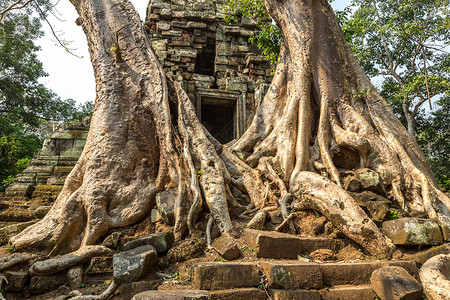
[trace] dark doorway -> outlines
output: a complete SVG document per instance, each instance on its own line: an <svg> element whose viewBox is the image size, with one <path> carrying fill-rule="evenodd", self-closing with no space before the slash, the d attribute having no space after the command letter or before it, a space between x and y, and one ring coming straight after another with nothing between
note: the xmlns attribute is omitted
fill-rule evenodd
<svg viewBox="0 0 450 300"><path fill-rule="evenodd" d="M214 76L215 54L215 41L213 40L210 41L208 38L208 42L205 47L202 48L202 53L198 54L196 59L195 70L194 72L198 74L206 75L210 76Z"/></svg>
<svg viewBox="0 0 450 300"><path fill-rule="evenodd" d="M201 105L201 122L211 134L214 137L223 144L229 142L235 138L234 120L234 107L221 106L207 105Z"/></svg>

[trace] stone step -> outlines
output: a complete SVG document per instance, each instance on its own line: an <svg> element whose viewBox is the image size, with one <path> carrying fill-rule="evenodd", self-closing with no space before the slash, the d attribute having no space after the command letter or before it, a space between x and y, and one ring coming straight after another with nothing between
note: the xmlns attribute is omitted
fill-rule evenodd
<svg viewBox="0 0 450 300"><path fill-rule="evenodd" d="M297 259L299 255L312 252L319 249L329 249L336 252L343 248L344 244L341 240L326 238L303 238L288 234L271 231L264 231L245 228L243 234L243 236L248 246L254 250L257 257L263 258L286 259Z"/></svg>
<svg viewBox="0 0 450 300"><path fill-rule="evenodd" d="M374 299L375 294L370 286L371 285L363 285L361 286L339 286L331 288L327 288L319 290L272 290L273 300L294 300L298 299L309 300L368 300Z"/></svg>
<svg viewBox="0 0 450 300"><path fill-rule="evenodd" d="M416 265L414 261L375 261L348 263L316 263L292 261L263 261L265 262L243 263L218 262L216 263L200 263L193 267L192 274L192 278L195 288L202 290L217 290L248 287L256 287L260 284L261 278L261 272L267 280L269 288L273 289L296 290L317 290L345 285L366 285L370 284L370 278L374 270L385 267L392 266L404 267L412 276L417 278L418 272Z"/></svg>
<svg viewBox="0 0 450 300"><path fill-rule="evenodd" d="M220 262L216 263L201 263L195 266L192 271L192 280L195 287L200 290L219 290L248 287L256 287L260 282L259 268L256 263L235 263Z"/></svg>
<svg viewBox="0 0 450 300"><path fill-rule="evenodd" d="M263 290L255 288L245 288L243 289L235 289L227 290L211 291L211 292L200 290L160 290L148 291L140 293L136 295L131 299L135 300L192 300L196 299L221 300L227 300L231 299L236 300L266 300L267 298L266 294Z"/></svg>

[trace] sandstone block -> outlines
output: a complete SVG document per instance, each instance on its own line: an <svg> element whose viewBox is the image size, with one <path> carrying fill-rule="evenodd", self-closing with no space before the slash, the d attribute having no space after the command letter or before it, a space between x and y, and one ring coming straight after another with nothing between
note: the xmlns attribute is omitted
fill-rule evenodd
<svg viewBox="0 0 450 300"><path fill-rule="evenodd" d="M384 194L385 194L385 188L382 180L379 174L376 172L372 170L366 168L364 169L360 169L356 171L356 178L361 182L363 190L364 189L366 189L371 190L377 193Z"/></svg>
<svg viewBox="0 0 450 300"><path fill-rule="evenodd" d="M103 240L102 245L112 249L117 249L119 246L120 239L124 236L123 235L121 232L114 232L108 236Z"/></svg>
<svg viewBox="0 0 450 300"><path fill-rule="evenodd" d="M190 240L186 240L180 244L170 249L167 255L169 261L174 262L179 262L202 256L204 253L206 245L205 241L201 239L192 239Z"/></svg>
<svg viewBox="0 0 450 300"><path fill-rule="evenodd" d="M299 299L304 300L320 300L322 299L320 294L319 291L311 290L273 290L273 300L295 300Z"/></svg>
<svg viewBox="0 0 450 300"><path fill-rule="evenodd" d="M209 293L204 291L186 290L159 290L157 291L148 291L140 293L134 296L131 300L198 300L209 300Z"/></svg>
<svg viewBox="0 0 450 300"><path fill-rule="evenodd" d="M374 299L374 293L371 287L366 285L367 286L354 286L336 287L324 289L320 290L320 294L322 297L322 299L329 300L363 300L367 299L369 300Z"/></svg>
<svg viewBox="0 0 450 300"><path fill-rule="evenodd" d="M223 257L228 260L232 260L238 258L241 254L241 253L235 241L228 233L223 233L219 238L214 241L212 245L217 252Z"/></svg>
<svg viewBox="0 0 450 300"><path fill-rule="evenodd" d="M166 224L170 225L174 225L175 220L174 213L174 206L177 196L177 189L173 188L166 191L158 193L156 196L156 200L157 208L161 216Z"/></svg>
<svg viewBox="0 0 450 300"><path fill-rule="evenodd" d="M113 262L114 279L116 283L120 284L125 283L136 281L150 270L157 261L157 253L154 247L150 245L146 245L127 251L119 253L114 255Z"/></svg>
<svg viewBox="0 0 450 300"><path fill-rule="evenodd" d="M422 299L423 289L421 284L415 279L403 268L395 266L383 268L375 270L372 274L370 279L372 288L379 297L384 300L417 300Z"/></svg>
<svg viewBox="0 0 450 300"><path fill-rule="evenodd" d="M201 290L219 290L236 288L247 287L255 287L260 283L258 267L254 264L248 263L201 263L193 268L193 283L195 287Z"/></svg>
<svg viewBox="0 0 450 300"><path fill-rule="evenodd" d="M226 300L230 299L237 300L266 300L267 298L266 294L263 290L255 288L246 288L242 289L237 289L225 290L211 291L210 294L210 300Z"/></svg>
<svg viewBox="0 0 450 300"><path fill-rule="evenodd" d="M68 284L67 278L64 273L58 273L58 274L47 276L32 276L31 279L28 289L28 290L31 294L44 293L51 291L60 287L60 286Z"/></svg>
<svg viewBox="0 0 450 300"><path fill-rule="evenodd" d="M400 266L407 270L412 276L416 276L418 272L415 262L411 261L396 261L382 262L375 261L371 262L345 263L327 263L319 265L323 276L324 285L329 287L341 285L366 285L370 284L370 278L373 272L374 271L380 268L391 266Z"/></svg>
<svg viewBox="0 0 450 300"><path fill-rule="evenodd" d="M151 245L155 248L158 253L163 253L169 250L173 246L175 239L173 232L170 230L161 232L141 237L137 239L127 242L124 246L124 250L128 250L136 248L140 246Z"/></svg>
<svg viewBox="0 0 450 300"><path fill-rule="evenodd" d="M244 238L248 246L254 249L257 257L281 259L297 259L299 255L312 252L318 249L329 249L336 252L343 247L343 242L339 240L324 238L300 238L293 235L282 233L248 229L244 229Z"/></svg>
<svg viewBox="0 0 450 300"><path fill-rule="evenodd" d="M444 241L450 242L450 217L440 215L437 220L441 228L443 236Z"/></svg>
<svg viewBox="0 0 450 300"><path fill-rule="evenodd" d="M267 279L270 288L293 289L319 289L323 287L323 280L319 265L314 263L286 262L278 261L280 262L261 262L260 266Z"/></svg>
<svg viewBox="0 0 450 300"><path fill-rule="evenodd" d="M443 238L439 224L435 220L412 218L403 218L394 220L387 221L382 224L382 233L391 239L394 244L399 245L439 245L443 243Z"/></svg>

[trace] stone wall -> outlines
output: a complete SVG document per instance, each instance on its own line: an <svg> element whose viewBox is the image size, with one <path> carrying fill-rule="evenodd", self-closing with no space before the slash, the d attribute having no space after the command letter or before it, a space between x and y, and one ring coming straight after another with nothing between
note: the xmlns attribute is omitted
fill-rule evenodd
<svg viewBox="0 0 450 300"><path fill-rule="evenodd" d="M228 24L224 21L223 6L223 1L197 0L150 0L147 11L147 17L145 23L145 30L152 42L152 46L156 53L166 73L173 79L181 83L196 107L198 116L203 124L202 105L231 107L233 111L233 130L234 138L239 137L251 123L256 109L264 96L272 79L272 67L264 58L255 45L248 42L249 37L260 32L255 22L245 17L239 19L237 23Z"/></svg>
<svg viewBox="0 0 450 300"><path fill-rule="evenodd" d="M89 117L82 122L72 122L63 125L54 132L51 137L45 140L42 149L38 151L27 167L6 190L4 196L0 198L0 226L3 226L20 222L32 222L43 217L49 209L51 204L56 198L64 185L64 181L75 165L79 158L85 144L89 128ZM15 230L9 230L11 234Z"/></svg>

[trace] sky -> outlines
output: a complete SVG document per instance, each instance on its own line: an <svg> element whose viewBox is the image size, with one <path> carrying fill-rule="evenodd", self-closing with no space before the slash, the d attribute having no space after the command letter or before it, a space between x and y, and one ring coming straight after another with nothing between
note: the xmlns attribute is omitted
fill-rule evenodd
<svg viewBox="0 0 450 300"><path fill-rule="evenodd" d="M68 53L61 47L56 45L55 39L48 25L43 23L43 29L46 33L44 37L40 38L37 42L41 49L37 56L43 64L45 71L50 75L41 79L40 82L44 84L63 99L71 98L78 103L82 103L95 100L95 82L88 51L86 39L81 27L74 24L78 16L75 10L68 0L63 0L58 3L56 8L60 15L61 21L53 17L49 19L54 29L60 38L70 41L69 47L74 49L72 52L80 57L76 57ZM146 9L148 0L131 0L143 20L145 19ZM351 0L336 0L331 3L334 9L343 9Z"/></svg>

